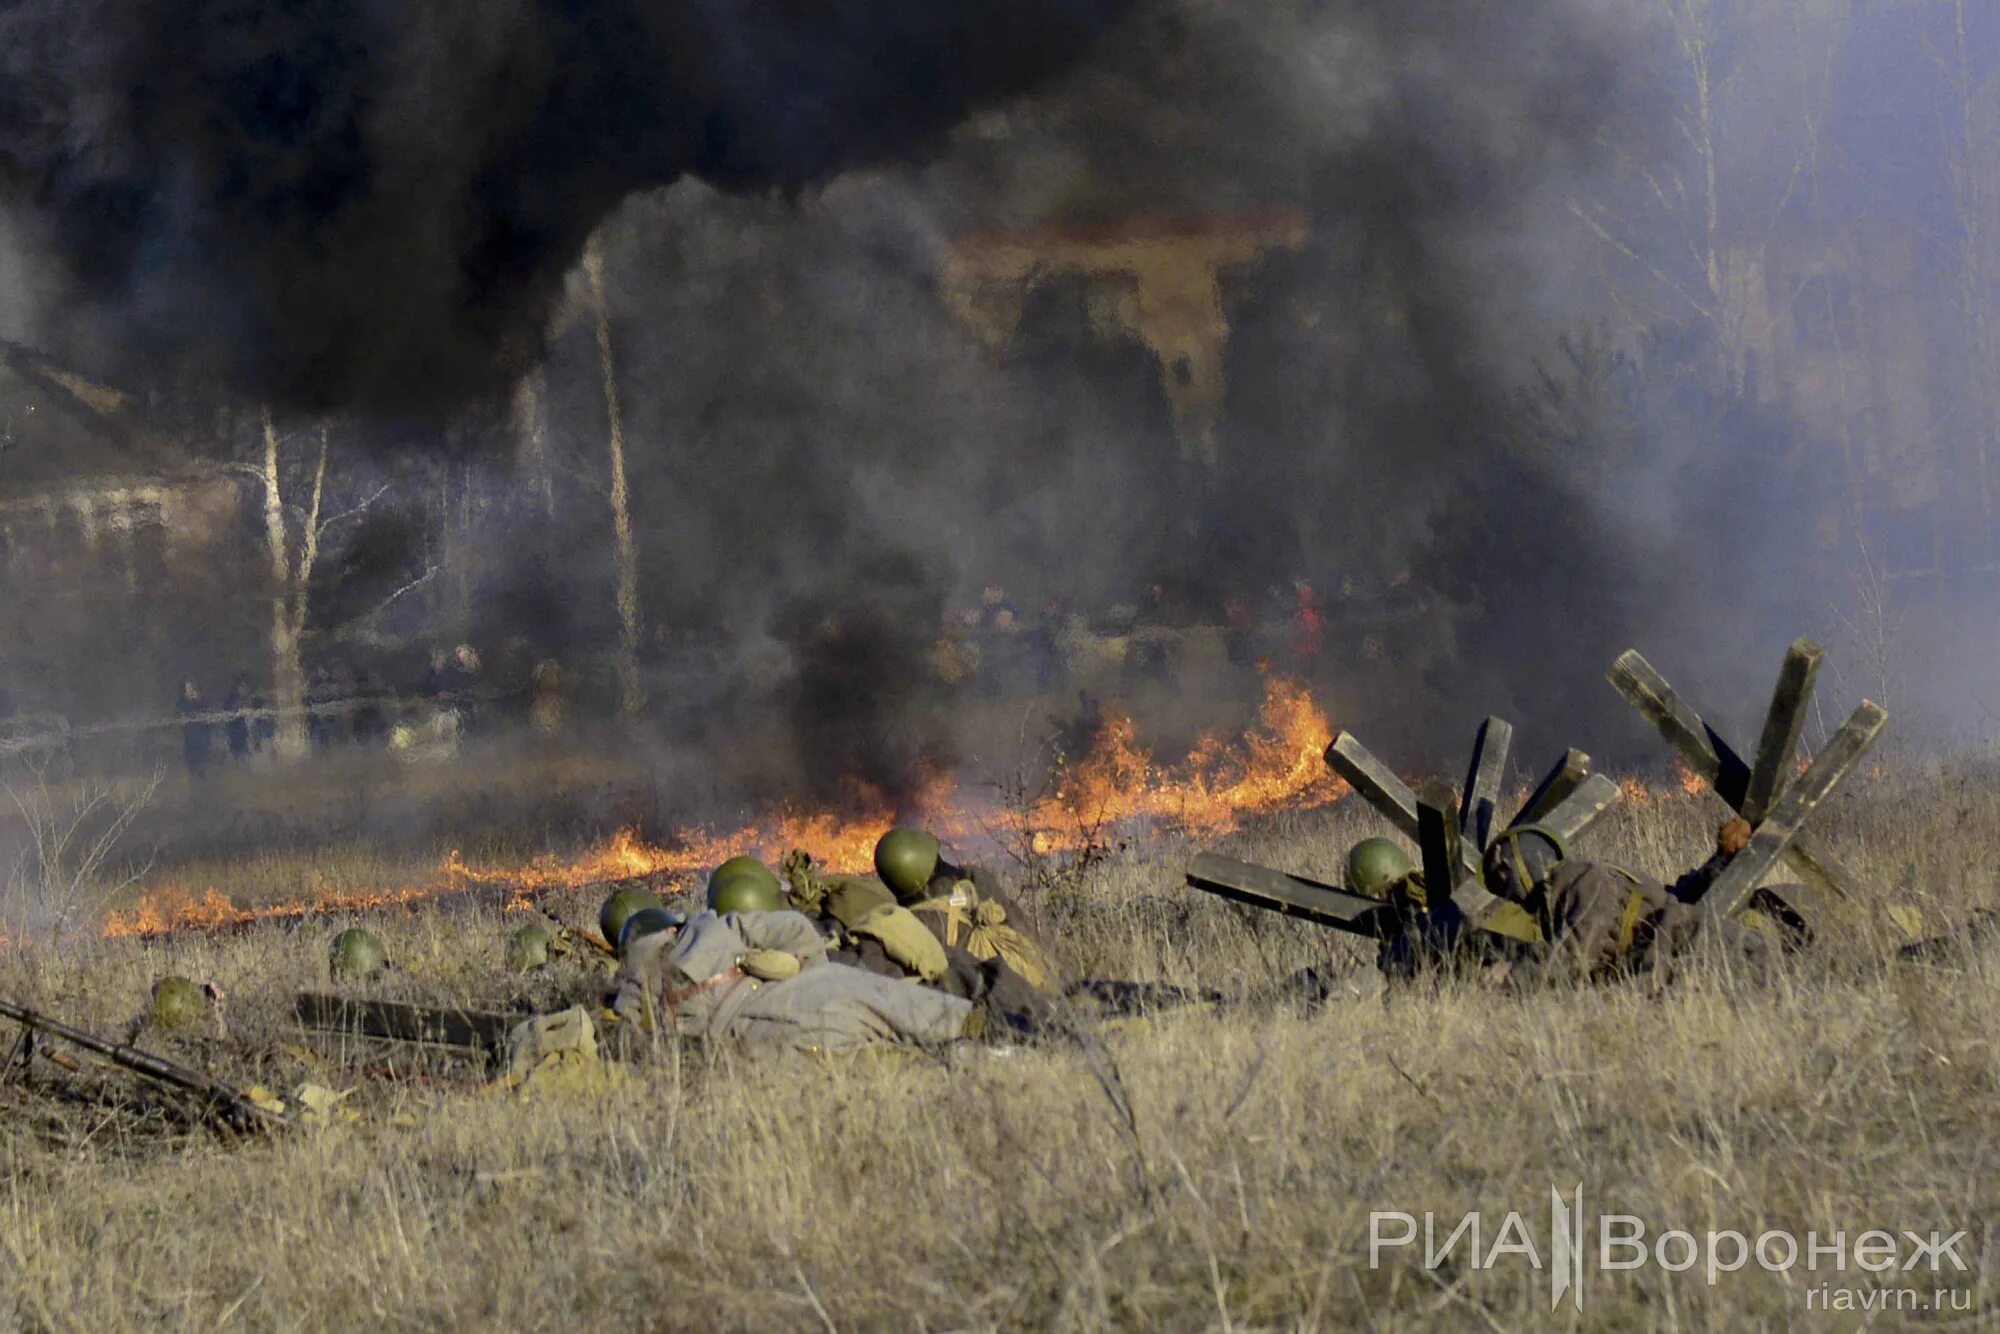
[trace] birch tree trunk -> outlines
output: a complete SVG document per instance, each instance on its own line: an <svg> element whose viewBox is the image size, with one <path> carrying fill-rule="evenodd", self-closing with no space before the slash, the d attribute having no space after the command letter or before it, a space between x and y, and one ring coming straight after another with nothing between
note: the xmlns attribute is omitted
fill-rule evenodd
<svg viewBox="0 0 2000 1334"><path fill-rule="evenodd" d="M1992 94L1975 68L1968 33L1964 0L1954 0L1954 45L1945 74L1950 83L1957 118L1947 152L1950 179L1962 231L1959 240L1959 286L1971 362L1970 380L1977 413L1977 427L1968 433L1971 457L1968 470L1981 517L1993 513L1993 457L1996 441L2000 441L2000 330L1996 330L1991 257L1993 242L1988 232L1993 203L1986 144L1991 127L1980 123L1980 113Z"/></svg>
<svg viewBox="0 0 2000 1334"><path fill-rule="evenodd" d="M518 446L518 463L527 476L529 490L539 502L545 522L552 530L555 518L553 470L548 450L548 418L546 404L546 369L538 365L523 376L516 386L513 401L514 423Z"/></svg>
<svg viewBox="0 0 2000 1334"><path fill-rule="evenodd" d="M307 753L306 682L302 651L311 571L317 555L319 514L324 488L328 440L326 432L322 432L307 513L294 556L285 518L278 434L268 407L263 414L264 454L262 472L265 532L272 573L270 649L272 657L272 706L275 712L275 747L280 758L295 759Z"/></svg>
<svg viewBox="0 0 2000 1334"><path fill-rule="evenodd" d="M620 646L617 665L622 713L637 714L644 703L639 677L638 658L641 630L636 546L631 524L625 463L622 413L613 359L601 247L594 237L583 259L593 295L596 339L600 358L609 429L610 490L617 568L617 607L620 625Z"/></svg>

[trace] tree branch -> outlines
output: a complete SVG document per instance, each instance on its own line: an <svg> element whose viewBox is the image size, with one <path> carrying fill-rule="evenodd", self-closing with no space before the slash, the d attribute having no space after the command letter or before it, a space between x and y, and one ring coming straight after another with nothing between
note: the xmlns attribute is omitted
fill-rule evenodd
<svg viewBox="0 0 2000 1334"><path fill-rule="evenodd" d="M370 621L384 613L391 605L407 594L430 582L440 572L440 566L432 565L421 575L395 591L369 611L355 619L359 622Z"/></svg>
<svg viewBox="0 0 2000 1334"><path fill-rule="evenodd" d="M321 531L319 520L322 505L328 454L330 429L323 425L313 480L310 503L303 525L301 549L293 583L292 619L295 629L302 631L305 624L311 574L316 563Z"/></svg>
<svg viewBox="0 0 2000 1334"><path fill-rule="evenodd" d="M389 485L385 484L375 492L363 500L347 509L336 513L320 521L317 526L318 533L324 534L337 524L364 514L391 489Z"/></svg>

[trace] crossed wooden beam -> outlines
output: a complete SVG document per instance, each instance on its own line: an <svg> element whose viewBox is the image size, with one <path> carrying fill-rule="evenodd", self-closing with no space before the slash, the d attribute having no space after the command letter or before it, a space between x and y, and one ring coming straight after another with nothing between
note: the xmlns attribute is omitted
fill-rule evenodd
<svg viewBox="0 0 2000 1334"><path fill-rule="evenodd" d="M1498 717L1489 717L1476 732L1464 787L1464 804L1447 784L1431 780L1415 793L1348 731L1338 734L1325 753L1326 762L1395 828L1416 843L1421 852L1425 882L1434 896L1442 889L1465 925L1517 936L1533 928L1518 907L1486 891L1478 876L1485 849L1501 831L1533 823L1557 831L1568 844L1581 837L1621 796L1616 783L1592 771L1590 756L1571 748L1502 827L1496 807L1511 745L1513 726Z"/></svg>
<svg viewBox="0 0 2000 1334"><path fill-rule="evenodd" d="M1864 700L1794 782L1788 783L1824 649L1802 638L1788 647L1751 763L1710 726L1635 649L1620 655L1607 679L1660 733L1721 800L1755 827L1752 839L1709 888L1705 901L1715 913L1730 914L1751 896L1762 878L1783 858L1811 884L1852 902L1864 893L1860 878L1837 861L1802 827L1879 738L1889 716L1880 705Z"/></svg>
<svg viewBox="0 0 2000 1334"><path fill-rule="evenodd" d="M1725 803L1753 824L1753 837L1708 888L1703 902L1716 916L1735 914L1779 860L1787 860L1811 882L1849 900L1861 895L1861 882L1802 828L1873 745L1888 721L1885 709L1865 699L1796 780L1787 784L1824 650L1803 638L1790 645L1750 764L1633 649L1620 656L1608 676L1614 687L1644 715ZM1415 793L1347 731L1339 734L1324 753L1327 763L1421 852L1426 886L1446 889L1451 908L1468 927L1537 940L1540 934L1520 907L1492 894L1480 883L1478 868L1484 851L1501 831L1532 823L1554 830L1571 846L1621 797L1617 783L1592 771L1590 756L1573 748L1550 770L1503 829L1496 830L1496 805L1512 737L1511 724L1490 716L1476 733L1462 804L1449 786L1434 780ZM1401 928L1393 906L1308 878L1203 852L1186 872L1189 886L1247 904L1377 939Z"/></svg>
<svg viewBox="0 0 2000 1334"><path fill-rule="evenodd" d="M1513 736L1510 723L1490 716L1476 733L1461 802L1449 785L1431 781L1415 792L1349 733L1341 732L1324 753L1327 763L1394 827L1420 847L1425 881L1437 906L1446 900L1464 925L1521 939L1540 939L1539 930L1521 907L1486 891L1477 871L1485 849L1500 831L1531 823L1556 830L1570 843L1588 831L1621 796L1617 783L1592 772L1590 756L1572 748L1558 761L1504 826L1498 827L1497 803ZM1251 905L1377 938L1401 928L1391 905L1321 882L1203 852L1186 873L1189 886Z"/></svg>

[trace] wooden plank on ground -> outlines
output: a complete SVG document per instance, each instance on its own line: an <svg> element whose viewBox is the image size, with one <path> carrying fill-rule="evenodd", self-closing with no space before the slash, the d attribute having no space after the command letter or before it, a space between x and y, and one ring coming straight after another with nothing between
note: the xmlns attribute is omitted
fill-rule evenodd
<svg viewBox="0 0 2000 1334"><path fill-rule="evenodd" d="M500 1046L511 1029L531 1016L446 1008L419 1007L400 1003L307 992L296 996L295 1012L300 1022L310 1028L384 1040L484 1049Z"/></svg>

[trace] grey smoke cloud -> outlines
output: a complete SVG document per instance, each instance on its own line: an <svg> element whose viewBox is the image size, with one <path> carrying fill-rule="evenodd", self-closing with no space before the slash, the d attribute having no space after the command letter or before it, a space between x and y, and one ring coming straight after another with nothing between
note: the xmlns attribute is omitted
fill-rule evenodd
<svg viewBox="0 0 2000 1334"><path fill-rule="evenodd" d="M1593 678L1640 627L1673 610L1649 537L1603 511L1598 479L1525 444L1518 391L1556 335L1591 313L1556 235L1564 197L1601 174L1598 144L1608 124L1644 105L1627 28L1586 6L1208 4L1154 6L1047 96L962 132L934 162L847 179L791 208L689 187L633 203L606 234L623 310L620 358L633 368L628 420L648 450L635 494L658 498L664 523L645 540L660 619L764 627L782 590L836 608L897 596L902 661L925 652L944 609L999 581L1030 614L1052 597L1087 610L1142 599L1156 582L1210 617L1232 596L1261 603L1306 576L1332 601L1349 581L1372 603L1354 614L1391 652L1362 659L1359 630L1313 670L1342 712L1413 746L1450 746L1488 708L1574 732L1578 706L1611 717L1620 706ZM1015 340L990 349L954 314L939 275L968 233L1274 209L1302 210L1308 238L1222 273L1229 393L1213 472L1182 463L1154 351L1101 316L1107 286L1048 273L1028 294ZM882 581L885 551L946 568L922 601ZM745 502L759 506L756 540L735 543Z"/></svg>
<svg viewBox="0 0 2000 1334"><path fill-rule="evenodd" d="M260 71L254 94L285 106L287 65L264 58L351 21L398 34L363 56L334 43L310 70L391 67L394 96L342 121L308 98L288 134L233 158L193 131L136 131L142 101L175 107L212 85L150 68L97 87L96 74L136 58L138 37L57 46L52 84L25 55L0 68L0 135L29 224L74 221L70 332L109 336L122 354L160 353L194 307L217 317L188 351L211 371L306 408L451 404L531 361L562 271L603 216L649 624L721 639L751 672L718 726L786 718L788 782L859 768L882 791L904 789L922 760L954 757L945 701L915 673L945 609L1000 581L1031 611L1048 597L1093 610L1167 584L1205 612L1310 578L1347 620L1315 684L1387 754L1453 754L1484 712L1507 713L1539 744L1642 742L1597 674L1629 643L1754 691L1817 595L1804 527L1819 509L1782 410L1730 391L1711 345L1681 324L1638 362L1559 350L1589 344L1612 318L1604 265L1571 210L1634 188L1633 172L1671 154L1668 35L1629 6L1600 1L1160 0L1082 58L1079 38L1108 12L1080 2L983 30L972 16L942 35L929 18L834 34L720 6L509 6L430 13L352 4L285 19L214 4L199 11L241 36L195 68ZM1182 465L1153 351L1103 318L1102 292L1052 274L1029 294L1015 341L985 347L944 299L940 269L967 233L1298 208L1306 240L1223 274L1228 390L1214 473ZM545 554L547 584L501 604L583 647L610 642L602 522ZM573 456L592 456L603 436L594 343L577 329L557 342L549 369L553 435ZM342 193L341 151L368 165L383 126L425 126L371 193ZM37 4L0 18L0 37L60 34L110 11ZM494 582L523 581L511 532L493 552ZM940 142L945 124L981 104L1000 107ZM326 229L298 227L323 196L338 204ZM449 148L472 123L490 131L468 158ZM421 75L448 50L453 77L434 89ZM913 59L914 42L936 38L951 60ZM1040 79L1043 95L1012 103L1001 94ZM227 162L256 167L228 192Z"/></svg>

